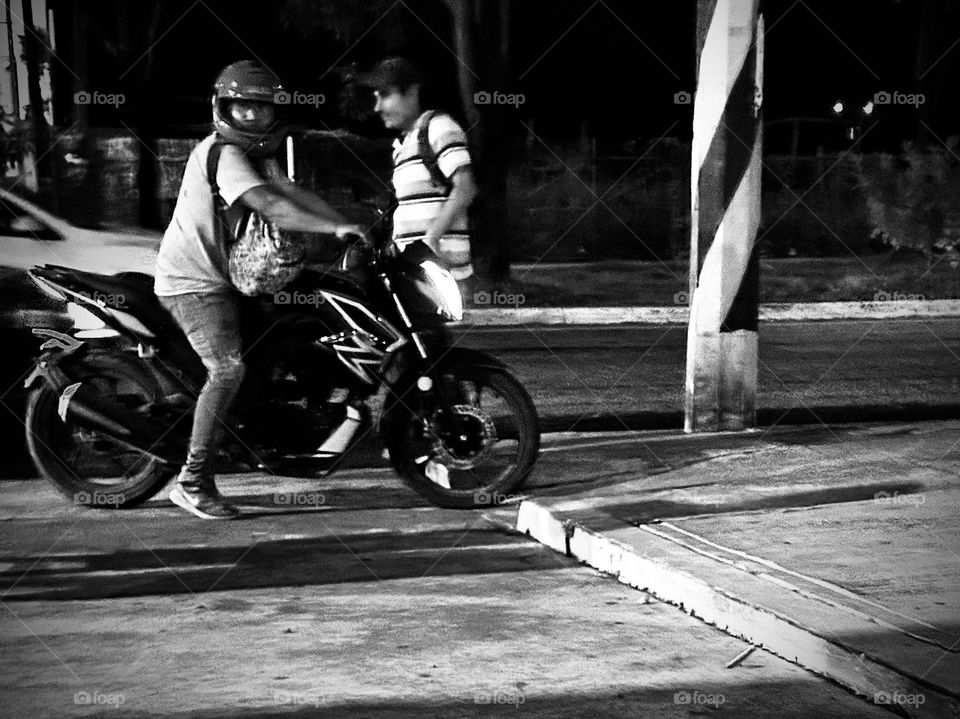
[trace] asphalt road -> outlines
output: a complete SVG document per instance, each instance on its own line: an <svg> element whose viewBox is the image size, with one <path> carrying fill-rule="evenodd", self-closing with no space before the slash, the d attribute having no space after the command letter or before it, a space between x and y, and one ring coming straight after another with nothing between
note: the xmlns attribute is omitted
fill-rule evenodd
<svg viewBox="0 0 960 719"><path fill-rule="evenodd" d="M960 417L960 319L926 320L905 320L780 323L760 327L758 421L762 425L843 421L938 419ZM686 326L569 326L561 327L464 328L455 335L459 345L488 351L508 363L530 392L539 410L545 431L605 431L678 428L682 425ZM23 428L16 416L22 400L16 380L24 369L18 365L5 372L0 417L0 432L7 440L2 443L13 450L5 455L3 476L24 476L31 471L22 447Z"/></svg>
<svg viewBox="0 0 960 719"><path fill-rule="evenodd" d="M905 320L780 323L761 326L758 371L758 421L763 424L960 417L960 319ZM669 428L681 426L686 345L686 326L574 326L564 327L468 328L457 336L461 345L489 351L510 365L532 394L548 430L601 430Z"/></svg>

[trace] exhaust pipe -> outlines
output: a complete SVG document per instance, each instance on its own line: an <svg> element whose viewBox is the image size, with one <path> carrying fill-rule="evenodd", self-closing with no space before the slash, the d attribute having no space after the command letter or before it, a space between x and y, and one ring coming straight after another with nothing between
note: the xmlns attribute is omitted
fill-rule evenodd
<svg viewBox="0 0 960 719"><path fill-rule="evenodd" d="M65 387L61 393L58 402L58 415L64 423L71 422L82 428L95 431L129 448L137 450L166 463L176 464L183 461L183 448L178 449L167 442L158 442L155 438L164 436L169 428L160 423L132 412L114 403L105 402L94 390L79 381Z"/></svg>

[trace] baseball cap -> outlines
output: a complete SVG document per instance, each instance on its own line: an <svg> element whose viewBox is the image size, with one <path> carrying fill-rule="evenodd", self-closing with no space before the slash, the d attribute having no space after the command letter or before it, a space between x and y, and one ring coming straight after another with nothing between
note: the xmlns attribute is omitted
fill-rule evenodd
<svg viewBox="0 0 960 719"><path fill-rule="evenodd" d="M362 85L376 89L383 89L389 87L406 88L414 84L423 84L423 78L417 67L409 59L402 57L388 57L380 62L374 69L366 73L357 74L357 81Z"/></svg>

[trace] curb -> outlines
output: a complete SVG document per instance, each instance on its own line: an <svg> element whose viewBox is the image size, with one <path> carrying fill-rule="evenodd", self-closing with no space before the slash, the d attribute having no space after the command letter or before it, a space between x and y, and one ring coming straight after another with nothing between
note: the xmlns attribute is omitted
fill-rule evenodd
<svg viewBox="0 0 960 719"><path fill-rule="evenodd" d="M538 324L547 325L622 324L688 324L689 308L684 306L634 306L630 307L574 307L502 309L498 308L465 310L463 323L478 326L500 326ZM761 304L759 308L759 321L764 322L796 322L830 320L870 320L960 317L960 300L894 300L884 301Z"/></svg>
<svg viewBox="0 0 960 719"><path fill-rule="evenodd" d="M960 717L960 695L957 690L956 660L940 662L940 684L897 667L887 658L851 645L851 641L869 641L861 638L875 636L884 623L879 618L826 600L778 577L772 577L747 563L725 560L712 553L688 545L670 536L669 523L633 526L610 515L603 515L604 531L595 531L534 500L524 500L519 505L516 529L551 548L615 577L618 581L647 592L728 633L838 683L877 706L889 708L911 717L928 716ZM899 663L929 655L930 647L903 632L893 634ZM568 500L562 505L566 512L590 511L589 501ZM913 706L897 701L896 697L923 696L923 701Z"/></svg>

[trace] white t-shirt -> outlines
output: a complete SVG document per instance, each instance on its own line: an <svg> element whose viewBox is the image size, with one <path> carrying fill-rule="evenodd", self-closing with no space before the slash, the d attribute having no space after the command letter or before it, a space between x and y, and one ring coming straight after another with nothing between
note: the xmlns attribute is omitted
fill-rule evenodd
<svg viewBox="0 0 960 719"><path fill-rule="evenodd" d="M193 149L186 165L180 191L173 215L162 240L156 264L154 292L158 295L165 296L193 293L212 293L227 292L233 289L229 279L227 250L225 246L218 246L215 239L213 207L206 166L209 151L216 137L212 133ZM236 146L227 144L222 148L217 171L217 180L221 195L231 208L239 197L249 189L269 183L269 172L265 165L259 168Z"/></svg>

